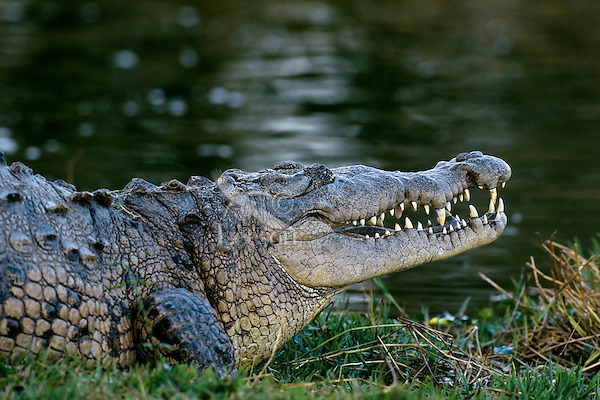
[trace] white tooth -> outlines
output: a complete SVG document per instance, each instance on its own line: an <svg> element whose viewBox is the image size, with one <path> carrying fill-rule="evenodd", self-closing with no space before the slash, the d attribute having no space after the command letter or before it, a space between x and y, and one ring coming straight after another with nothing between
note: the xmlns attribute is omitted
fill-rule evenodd
<svg viewBox="0 0 600 400"><path fill-rule="evenodd" d="M440 225L444 225L446 216L446 210L444 209L437 209L436 211L435 209L437 216L437 220Z"/></svg>
<svg viewBox="0 0 600 400"><path fill-rule="evenodd" d="M464 197L466 201L470 201L471 198L470 191L468 188L464 190Z"/></svg>
<svg viewBox="0 0 600 400"><path fill-rule="evenodd" d="M358 222L359 221L356 220L352 221L352 224L356 226L357 224L358 226Z"/></svg>
<svg viewBox="0 0 600 400"><path fill-rule="evenodd" d="M446 209L449 211L451 211L452 207L451 203L449 201L447 202L446 203Z"/></svg>
<svg viewBox="0 0 600 400"><path fill-rule="evenodd" d="M470 214L470 218L474 218L478 217L478 213L474 205L469 205Z"/></svg>
<svg viewBox="0 0 600 400"><path fill-rule="evenodd" d="M484 189L484 186L483 185L479 185L478 188L482 190Z"/></svg>
<svg viewBox="0 0 600 400"><path fill-rule="evenodd" d="M449 232L453 232L454 230L453 226L451 225L449 225Z"/></svg>
<svg viewBox="0 0 600 400"><path fill-rule="evenodd" d="M418 207L417 203L415 201L411 201L411 203L410 203L413 210L413 211L417 211Z"/></svg>
<svg viewBox="0 0 600 400"><path fill-rule="evenodd" d="M424 209L426 214L429 215L430 211L430 206L428 204L424 204L423 207Z"/></svg>
<svg viewBox="0 0 600 400"><path fill-rule="evenodd" d="M497 189L495 188L491 188L489 189L490 193L491 199L494 205L496 203L497 197Z"/></svg>
<svg viewBox="0 0 600 400"><path fill-rule="evenodd" d="M459 222L461 219L457 213L454 217L455 217L455 220L456 218Z"/></svg>
<svg viewBox="0 0 600 400"><path fill-rule="evenodd" d="M447 231L445 226L444 225L442 232L443 234L447 234Z"/></svg>
<svg viewBox="0 0 600 400"><path fill-rule="evenodd" d="M385 231L385 235L388 236L392 233L390 231L386 229Z"/></svg>
<svg viewBox="0 0 600 400"><path fill-rule="evenodd" d="M453 204L457 204L458 199L457 199L456 195L454 198L453 196L452 202L453 200Z"/></svg>
<svg viewBox="0 0 600 400"><path fill-rule="evenodd" d="M393 216L394 216L395 212L395 209L393 208L389 210L390 215Z"/></svg>
<svg viewBox="0 0 600 400"><path fill-rule="evenodd" d="M413 225L411 221L408 217L406 217L405 222L405 229L412 229L413 227Z"/></svg>
<svg viewBox="0 0 600 400"><path fill-rule="evenodd" d="M363 226L365 225L365 219L363 218L364 219L360 219L360 225Z"/></svg>
<svg viewBox="0 0 600 400"><path fill-rule="evenodd" d="M379 216L379 218L377 220L377 225L382 226L383 228L385 216L385 213L381 213Z"/></svg>
<svg viewBox="0 0 600 400"><path fill-rule="evenodd" d="M370 238L368 234L364 236L366 237L364 238L369 239Z"/></svg>
<svg viewBox="0 0 600 400"><path fill-rule="evenodd" d="M506 182L502 182L501 187L504 188L505 188L506 184Z"/></svg>
<svg viewBox="0 0 600 400"><path fill-rule="evenodd" d="M400 225L397 223L396 222L394 227L395 231L400 231L401 229Z"/></svg>
<svg viewBox="0 0 600 400"><path fill-rule="evenodd" d="M377 218L378 217L374 216L370 219L370 221L372 225L376 225L377 223Z"/></svg>
<svg viewBox="0 0 600 400"><path fill-rule="evenodd" d="M380 237L379 233L375 233L375 236L373 236L377 239L378 238L380 238Z"/></svg>
<svg viewBox="0 0 600 400"><path fill-rule="evenodd" d="M423 231L423 226L420 221L418 221L417 228L417 230L421 231L422 229Z"/></svg>
<svg viewBox="0 0 600 400"><path fill-rule="evenodd" d="M462 226L461 227L461 223L457 221L456 224L457 224L456 227L457 225L457 230L460 230Z"/></svg>
<svg viewBox="0 0 600 400"><path fill-rule="evenodd" d="M395 210L396 218L400 218L402 215L403 211L403 207L402 207L399 206L395 208Z"/></svg>
<svg viewBox="0 0 600 400"><path fill-rule="evenodd" d="M504 202L500 197L498 200L498 205L497 210L500 214L500 212L504 212Z"/></svg>
<svg viewBox="0 0 600 400"><path fill-rule="evenodd" d="M482 221L482 223L485 224L483 225L488 224L487 216L485 215L484 214Z"/></svg>
<svg viewBox="0 0 600 400"><path fill-rule="evenodd" d="M431 221L431 220L428 219L427 223L429 228L430 227L433 225Z"/></svg>
<svg viewBox="0 0 600 400"><path fill-rule="evenodd" d="M459 193L459 201L462 202L463 202L464 198L464 196L462 192L460 195Z"/></svg>
<svg viewBox="0 0 600 400"><path fill-rule="evenodd" d="M400 209L403 211L405 210L405 206L404 202L403 202L399 204Z"/></svg>
<svg viewBox="0 0 600 400"><path fill-rule="evenodd" d="M432 227L429 227L428 229L428 233L431 234L433 234L433 230Z"/></svg>
<svg viewBox="0 0 600 400"><path fill-rule="evenodd" d="M463 219L462 222L462 226L463 228L467 227L467 223L466 220Z"/></svg>
<svg viewBox="0 0 600 400"><path fill-rule="evenodd" d="M495 212L495 210L494 203L492 199L490 199L489 207L488 212L491 213Z"/></svg>

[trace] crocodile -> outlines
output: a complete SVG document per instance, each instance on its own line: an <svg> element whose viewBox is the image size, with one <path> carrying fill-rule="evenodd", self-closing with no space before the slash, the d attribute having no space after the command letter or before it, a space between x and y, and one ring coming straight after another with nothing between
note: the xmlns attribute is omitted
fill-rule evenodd
<svg viewBox="0 0 600 400"><path fill-rule="evenodd" d="M349 285L451 256L490 243L500 236L508 222L498 190L512 176L510 166L500 158L472 151L438 163L432 169L416 172L387 171L360 165L329 168L321 164L304 165L290 161L279 162L271 169L250 173L235 169L228 170L215 180L193 175L185 184L174 179L157 186L135 177L120 191L80 191L61 179L51 182L18 161L9 166L3 153L0 157L0 360L22 360L41 353L51 362L65 356L126 368L136 362L192 363L201 368L212 367L221 376L262 361L306 326L332 299ZM481 215L471 203L467 221L451 213L458 200L469 202L473 187L490 193L488 209ZM415 210L430 214L435 223L413 223L408 214Z"/></svg>

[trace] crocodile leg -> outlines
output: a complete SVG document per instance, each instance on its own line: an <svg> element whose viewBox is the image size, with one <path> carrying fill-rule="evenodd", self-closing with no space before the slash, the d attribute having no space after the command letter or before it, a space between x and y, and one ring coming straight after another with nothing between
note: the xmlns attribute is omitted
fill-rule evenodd
<svg viewBox="0 0 600 400"><path fill-rule="evenodd" d="M234 371L234 356L232 344L217 318L217 314L205 297L181 288L172 288L159 290L150 294L136 305L134 312L134 340L137 344L140 357L147 361L158 361L162 356L168 363L179 362L189 362L201 367L207 367L212 366L217 374L221 376L226 375Z"/></svg>

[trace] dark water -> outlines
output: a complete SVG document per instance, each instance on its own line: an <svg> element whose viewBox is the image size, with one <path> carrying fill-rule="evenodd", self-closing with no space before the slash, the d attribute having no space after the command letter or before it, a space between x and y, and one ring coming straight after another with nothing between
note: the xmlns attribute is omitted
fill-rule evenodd
<svg viewBox="0 0 600 400"><path fill-rule="evenodd" d="M20 159L51 179L64 178L82 189L121 188L133 175L158 183L174 177L185 181L190 174L213 176L225 168L264 169L283 159L334 166L361 163L388 169L421 170L463 151L476 149L505 158L513 168L513 178L500 194L506 201L510 225L497 243L448 260L385 278L397 301L413 311L427 305L432 311L455 311L468 295L474 308L486 305L493 290L476 275L480 271L507 287L532 254L548 266L538 244L538 234L547 239L556 229L563 242L579 235L587 245L597 230L600 189L600 43L600 2L544 0L470 1L255 1L101 2L0 0L0 147L11 161Z"/></svg>

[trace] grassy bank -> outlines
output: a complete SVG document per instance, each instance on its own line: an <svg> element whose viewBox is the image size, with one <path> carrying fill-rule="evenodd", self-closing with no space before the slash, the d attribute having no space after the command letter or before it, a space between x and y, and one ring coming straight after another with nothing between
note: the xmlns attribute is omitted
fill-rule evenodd
<svg viewBox="0 0 600 400"><path fill-rule="evenodd" d="M77 398L98 399L129 398L207 398L240 399L345 398L466 398L489 399L513 398L550 399L600 399L600 317L600 277L594 256L583 257L574 246L570 248L547 242L548 259L539 262L552 264L552 274L543 274L533 258L528 264L527 274L509 290L500 287L485 277L504 296L502 301L471 316L465 315L464 309L443 317L389 318L399 312L389 295L380 303L373 304L369 313L363 314L326 310L267 362L247 369L229 379L218 379L211 372L184 365L136 366L126 371L86 366L74 360L48 365L39 360L18 364L0 363L0 398Z"/></svg>

